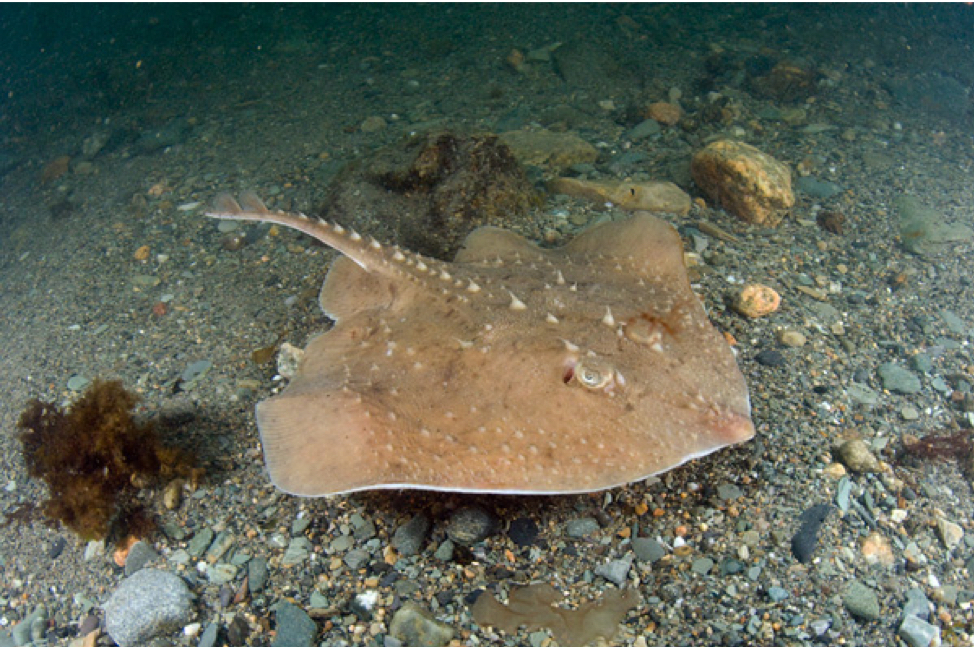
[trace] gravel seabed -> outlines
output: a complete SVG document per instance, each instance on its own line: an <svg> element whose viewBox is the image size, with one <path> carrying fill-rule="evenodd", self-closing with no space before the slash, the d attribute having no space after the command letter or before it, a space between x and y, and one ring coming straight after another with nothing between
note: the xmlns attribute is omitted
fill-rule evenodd
<svg viewBox="0 0 974 647"><path fill-rule="evenodd" d="M198 626L160 639L159 644L198 644L215 622L221 644L271 644L277 626L273 604L291 602L315 619L315 644L381 645L396 609L411 599L454 630L456 644L546 644L547 634L508 636L473 623L468 595L488 585L505 593L512 583L551 582L574 604L599 596L636 548L636 559L620 580L639 590L644 603L628 615L612 644L895 645L910 589L932 601L924 620L940 628L945 645L971 643L974 539L971 485L958 463L900 459L901 438L966 429L974 374L971 240L923 257L906 251L898 239L896 199L909 195L954 223L974 225L972 106L945 106L935 83L924 94L921 78L974 86L969 7L602 6L478 6L245 7L189 9L10 9L0 138L0 509L7 513L46 497L44 484L27 478L15 425L29 398L71 403L70 377L119 379L142 396L138 415L167 421L167 439L195 452L206 476L172 511L163 507L161 488L142 493L162 528L144 540L159 554L149 565L182 575L195 596ZM696 198L688 173L689 156L718 134L745 140L811 177L837 184L843 191L824 200L801 192L792 213L775 230L748 226L722 211L698 205L678 226L689 246L706 239L698 288L717 327L733 336L752 395L757 438L649 481L589 496L496 497L417 492L379 492L310 500L282 495L266 479L253 416L253 404L282 387L273 365L255 365L250 354L281 339L298 346L329 326L315 296L334 253L290 232L256 236L234 251L202 209L218 192L252 190L276 207L310 209L323 200L336 169L421 128L494 129L536 123L573 132L601 150L592 177L674 180ZM0 624L9 629L43 604L49 644L66 644L118 586L125 572L71 533L37 520L0 527ZM547 61L531 61L519 72L504 63L513 47L528 52L562 41L609 50L632 84L573 89ZM758 96L734 70L708 75L706 60L720 50L739 60L759 54L821 72L809 97L794 103ZM535 239L566 240L597 213L590 206L549 196L542 208L511 227ZM666 99L674 87L695 128L664 128L657 137L631 142L625 107ZM763 282L782 294L782 308L764 319L744 319L725 305L735 285ZM443 545L454 510L480 506L501 530L470 547ZM839 473L832 448L846 437L859 437L886 466L877 474ZM834 503L808 564L793 557L791 543L808 508ZM417 555L395 557L389 549L395 530L422 512L433 524ZM918 376L921 390L906 395L885 389L876 369L892 361ZM197 549L210 530L230 547L207 573ZM734 109L727 122L702 120L709 92L720 92ZM184 369L199 359L213 364L191 391L173 389ZM265 586L235 602L233 595L263 560L268 566ZM820 210L839 211L847 218L839 235L815 225ZM511 523L527 518L539 527L533 542L515 543ZM866 589L877 597L878 617L865 619L854 596ZM703 220L738 238L728 243L688 229ZM64 154L72 158L68 172L44 181L44 169ZM799 330L807 340L800 348L778 344L780 329ZM379 593L370 613L351 604L357 594ZM72 23L89 25L60 40L47 32ZM383 117L386 127L371 133L359 128L368 117ZM945 521L964 532L948 547ZM645 547L644 536L664 547L662 560ZM875 391L875 404L864 405L862 385ZM890 565L871 558L889 551Z"/></svg>

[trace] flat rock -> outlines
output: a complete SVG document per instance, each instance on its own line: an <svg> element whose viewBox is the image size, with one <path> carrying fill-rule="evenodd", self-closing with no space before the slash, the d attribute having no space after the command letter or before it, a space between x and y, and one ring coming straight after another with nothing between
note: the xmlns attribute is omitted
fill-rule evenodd
<svg viewBox="0 0 974 647"><path fill-rule="evenodd" d="M651 563L663 558L666 554L666 549L658 542L654 539L647 537L636 537L631 540L633 551L639 561Z"/></svg>
<svg viewBox="0 0 974 647"><path fill-rule="evenodd" d="M310 647L314 644L314 640L317 629L315 622L299 606L286 602L281 602L276 605L276 614L277 634L270 647Z"/></svg>
<svg viewBox="0 0 974 647"><path fill-rule="evenodd" d="M788 167L771 156L748 144L731 140L720 140L712 143L694 155L691 164L691 174L698 187L713 203L721 206L739 218L749 223L773 227L779 224L785 213L793 206L795 201L791 181L791 173Z"/></svg>
<svg viewBox="0 0 974 647"><path fill-rule="evenodd" d="M916 375L905 368L892 362L881 364L876 371L883 384L883 388L891 392L903 394L913 394L919 392L922 387L921 381Z"/></svg>
<svg viewBox="0 0 974 647"><path fill-rule="evenodd" d="M974 229L962 223L949 223L940 212L925 205L913 196L902 196L894 200L894 207L899 215L899 231L901 244L909 251L919 255L936 254L949 245L974 241Z"/></svg>
<svg viewBox="0 0 974 647"><path fill-rule="evenodd" d="M847 588L842 597L844 605L849 613L858 619L871 621L878 620L880 616L880 608L878 598L875 592L870 588L858 581L853 581Z"/></svg>
<svg viewBox="0 0 974 647"><path fill-rule="evenodd" d="M554 132L545 129L537 130L523 129L504 133L499 136L501 141L508 146L519 163L538 166L545 165L557 168L566 168L575 164L593 162L598 158L598 152L596 148L573 133Z"/></svg>
<svg viewBox="0 0 974 647"><path fill-rule="evenodd" d="M586 180L575 178L557 178L548 183L547 187L550 192L590 200L599 204L610 203L626 211L645 211L653 213L671 213L685 216L689 211L691 202L690 196L672 182L627 182Z"/></svg>
<svg viewBox="0 0 974 647"><path fill-rule="evenodd" d="M195 614L192 605L194 596L181 578L171 573L155 569L144 569L123 580L104 606L107 632L120 647L134 647L147 643L150 639L163 633L172 632L191 622Z"/></svg>

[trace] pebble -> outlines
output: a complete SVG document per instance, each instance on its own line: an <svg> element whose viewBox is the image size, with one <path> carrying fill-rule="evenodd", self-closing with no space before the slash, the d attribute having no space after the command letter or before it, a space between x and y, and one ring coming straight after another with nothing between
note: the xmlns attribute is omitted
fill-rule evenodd
<svg viewBox="0 0 974 647"><path fill-rule="evenodd" d="M25 645L29 645L36 641L43 641L46 634L46 627L48 619L48 613L46 607L42 605L35 609L26 617L15 625L11 631L15 646Z"/></svg>
<svg viewBox="0 0 974 647"><path fill-rule="evenodd" d="M743 491L737 486L733 484L722 484L718 486L717 491L719 498L724 501L733 501L743 496Z"/></svg>
<svg viewBox="0 0 974 647"><path fill-rule="evenodd" d="M949 549L956 547L960 543L963 538L964 534L963 528L957 524L940 517L937 521L938 533L945 546Z"/></svg>
<svg viewBox="0 0 974 647"><path fill-rule="evenodd" d="M126 577L130 576L140 570L149 562L159 557L158 553L150 546L146 543L142 541L138 541L131 547L125 560L124 571Z"/></svg>
<svg viewBox="0 0 974 647"><path fill-rule="evenodd" d="M182 382L180 386L181 390L190 390L209 372L213 365L211 361L207 360L199 360L187 366L182 373L180 378Z"/></svg>
<svg viewBox="0 0 974 647"><path fill-rule="evenodd" d="M915 616L909 615L903 620L897 632L900 637L911 647L922 647L939 646L941 643L941 629Z"/></svg>
<svg viewBox="0 0 974 647"><path fill-rule="evenodd" d="M881 532L875 531L864 537L861 546L861 551L866 563L870 565L879 564L887 568L892 567L895 563L895 556L889 540Z"/></svg>
<svg viewBox="0 0 974 647"><path fill-rule="evenodd" d="M192 557L196 558L201 557L213 541L214 533L212 529L208 528L204 528L195 534L188 544L187 550Z"/></svg>
<svg viewBox="0 0 974 647"><path fill-rule="evenodd" d="M705 575L709 573L715 564L714 560L706 557L695 558L691 563L691 571L699 575Z"/></svg>
<svg viewBox="0 0 974 647"><path fill-rule="evenodd" d="M747 284L734 297L732 306L738 313L750 318L756 318L766 316L774 312L779 308L781 301L780 295L771 287L760 284Z"/></svg>
<svg viewBox="0 0 974 647"><path fill-rule="evenodd" d="M632 555L627 555L625 558L612 560L595 568L595 574L615 584L620 588L624 586L627 580L632 564Z"/></svg>
<svg viewBox="0 0 974 647"><path fill-rule="evenodd" d="M283 557L281 561L282 566L294 566L303 562L308 558L311 548L311 544L309 538L302 536L298 536L291 539Z"/></svg>
<svg viewBox="0 0 974 647"><path fill-rule="evenodd" d="M249 561L247 565L248 569L248 585L251 592L257 592L262 590L267 580L268 575L267 560L261 557L255 557Z"/></svg>
<svg viewBox="0 0 974 647"><path fill-rule="evenodd" d="M353 549L346 553L343 559L344 563L352 570L357 570L365 565L368 561L370 557L370 553L364 549Z"/></svg>
<svg viewBox="0 0 974 647"><path fill-rule="evenodd" d="M448 562L453 559L455 546L451 540L447 539L440 544L434 553L434 557L442 561Z"/></svg>
<svg viewBox="0 0 974 647"><path fill-rule="evenodd" d="M905 368L893 362L889 362L881 365L877 368L877 373L883 385L883 388L893 393L906 394L913 394L919 392L922 386L919 377Z"/></svg>
<svg viewBox="0 0 974 647"><path fill-rule="evenodd" d="M598 532L600 527L596 519L589 517L569 520L566 525L566 534L570 537L576 539L580 539Z"/></svg>
<svg viewBox="0 0 974 647"><path fill-rule="evenodd" d="M920 588L911 588L906 593L907 600L902 611L903 617L914 616L924 620L928 619L930 615L931 602Z"/></svg>
<svg viewBox="0 0 974 647"><path fill-rule="evenodd" d="M772 586L767 589L768 596L771 601L776 603L781 602L785 600L790 596L789 592L785 589L781 587L776 586Z"/></svg>
<svg viewBox="0 0 974 647"><path fill-rule="evenodd" d="M174 631L191 622L195 614L193 608L193 595L181 578L171 573L155 569L143 569L123 580L104 606L106 627L109 635L121 647L134 647L144 644L157 635Z"/></svg>
<svg viewBox="0 0 974 647"><path fill-rule="evenodd" d="M233 543L233 536L227 531L220 531L216 536L206 551L205 558L208 563L212 564L217 562L229 549Z"/></svg>
<svg viewBox="0 0 974 647"><path fill-rule="evenodd" d="M517 546L522 547L533 545L537 537L539 530L537 523L532 519L528 517L519 517L511 522L508 532L508 536Z"/></svg>
<svg viewBox="0 0 974 647"><path fill-rule="evenodd" d="M846 477L841 477L836 488L835 503L842 513L848 512L850 505L850 501L853 485L851 480Z"/></svg>
<svg viewBox="0 0 974 647"><path fill-rule="evenodd" d="M781 352L771 349L765 349L755 355L755 360L761 365L774 367L786 365L786 358Z"/></svg>
<svg viewBox="0 0 974 647"><path fill-rule="evenodd" d="M389 635L405 645L412 645L426 647L444 647L452 640L453 634L452 628L435 620L429 612L410 601L405 603L394 615L389 626Z"/></svg>
<svg viewBox="0 0 974 647"><path fill-rule="evenodd" d="M666 549L658 542L652 538L644 537L636 537L631 540L632 549L639 561L651 563L663 558L666 554Z"/></svg>
<svg viewBox="0 0 974 647"><path fill-rule="evenodd" d="M866 443L859 439L852 439L846 441L838 448L837 453L840 461L849 469L854 472L863 473L874 473L880 471L880 462L875 457Z"/></svg>
<svg viewBox="0 0 974 647"><path fill-rule="evenodd" d="M644 139L661 134L662 129L659 123L653 119L648 119L638 124L626 133L625 137L635 142Z"/></svg>
<svg viewBox="0 0 974 647"><path fill-rule="evenodd" d="M778 340L783 346L792 347L800 347L804 346L806 342L806 338L804 334L798 331L790 329L782 329L777 333Z"/></svg>
<svg viewBox="0 0 974 647"><path fill-rule="evenodd" d="M314 640L317 629L315 622L300 607L285 601L281 601L274 606L276 613L277 634L270 647L310 647L314 644Z"/></svg>
<svg viewBox="0 0 974 647"><path fill-rule="evenodd" d="M858 383L851 383L846 389L847 394L853 403L867 407L875 406L879 403L880 397L878 393L873 389L866 385Z"/></svg>
<svg viewBox="0 0 974 647"><path fill-rule="evenodd" d="M396 549L400 555L407 556L417 555L430 529L431 523L428 517L421 513L414 516L407 522L396 529L391 542L392 547Z"/></svg>
<svg viewBox="0 0 974 647"><path fill-rule="evenodd" d="M233 581L236 577L238 570L237 566L227 563L220 563L213 565L206 566L206 576L210 583L214 585L222 585Z"/></svg>
<svg viewBox="0 0 974 647"><path fill-rule="evenodd" d="M875 591L857 580L853 580L846 589L842 597L843 603L849 613L858 619L870 621L878 620L880 616L880 608L878 598Z"/></svg>
<svg viewBox="0 0 974 647"><path fill-rule="evenodd" d="M77 392L83 391L90 385L91 381L89 378L77 374L70 377L67 382L67 388L72 391Z"/></svg>
<svg viewBox="0 0 974 647"><path fill-rule="evenodd" d="M219 624L216 622L210 622L202 633L197 647L215 647L217 642L219 631Z"/></svg>
<svg viewBox="0 0 974 647"><path fill-rule="evenodd" d="M820 527L831 512L832 506L827 504L818 504L805 510L800 517L801 524L799 529L792 538L791 544L793 556L803 563L809 563L817 546L818 532Z"/></svg>
<svg viewBox="0 0 974 647"><path fill-rule="evenodd" d="M496 516L481 507L475 506L461 508L452 514L447 524L446 535L456 544L468 546L478 543L495 533L499 526Z"/></svg>

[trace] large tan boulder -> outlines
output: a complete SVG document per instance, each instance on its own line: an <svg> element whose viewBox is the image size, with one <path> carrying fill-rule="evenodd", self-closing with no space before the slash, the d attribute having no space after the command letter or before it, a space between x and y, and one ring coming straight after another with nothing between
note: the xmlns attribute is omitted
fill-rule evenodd
<svg viewBox="0 0 974 647"><path fill-rule="evenodd" d="M795 202L791 184L791 172L786 165L751 145L731 140L720 140L712 143L694 155L691 164L691 174L698 187L713 203L722 207L746 222L772 227L777 225Z"/></svg>

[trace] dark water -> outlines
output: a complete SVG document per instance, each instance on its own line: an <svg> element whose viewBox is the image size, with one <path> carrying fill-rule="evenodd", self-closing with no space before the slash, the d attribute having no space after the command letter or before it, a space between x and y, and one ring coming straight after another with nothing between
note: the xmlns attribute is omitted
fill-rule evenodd
<svg viewBox="0 0 974 647"><path fill-rule="evenodd" d="M504 80L494 63L509 47L529 48L580 39L611 47L619 62L634 69L636 86L627 88L630 92L677 71L687 59L702 61L714 45L769 48L786 55L839 66L857 66L870 58L879 72L920 71L949 75L968 88L974 79L970 52L974 29L974 12L968 4L860 5L476 5L186 5L70 4L0 5L0 87L3 105L0 127L4 136L56 134L95 116L102 118L166 101L190 103L202 93L220 93L221 82L244 78L257 67L274 65L287 80L296 84L323 63L354 75L355 71L392 74L410 65L439 69L473 85ZM381 59L380 67L367 70L369 56Z"/></svg>

